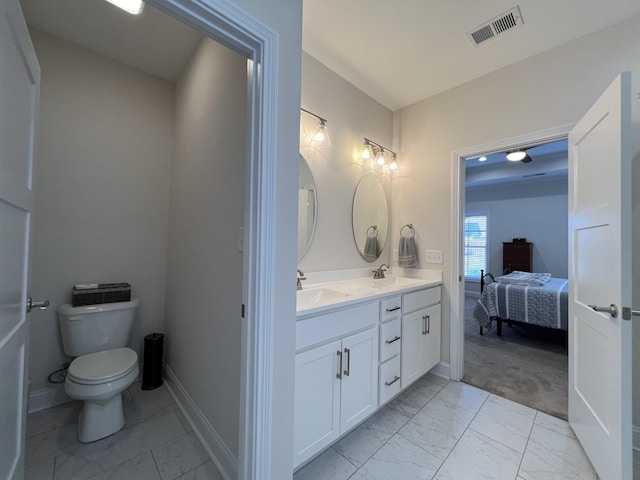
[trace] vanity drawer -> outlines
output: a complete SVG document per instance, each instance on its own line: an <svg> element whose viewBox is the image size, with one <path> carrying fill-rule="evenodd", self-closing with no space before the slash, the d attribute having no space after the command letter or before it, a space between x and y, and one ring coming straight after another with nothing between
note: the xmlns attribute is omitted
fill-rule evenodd
<svg viewBox="0 0 640 480"><path fill-rule="evenodd" d="M380 362L383 362L395 355L400 354L401 338L401 318L397 317L396 319L380 326Z"/></svg>
<svg viewBox="0 0 640 480"><path fill-rule="evenodd" d="M403 295L402 298L402 313L409 313L420 309L441 302L441 287L438 286Z"/></svg>
<svg viewBox="0 0 640 480"><path fill-rule="evenodd" d="M390 320L399 316L402 312L402 301L400 296L390 298L386 299L380 301L380 321L383 322Z"/></svg>
<svg viewBox="0 0 640 480"><path fill-rule="evenodd" d="M400 357L396 356L383 364L379 368L379 405L382 405L398 393L400 392Z"/></svg>

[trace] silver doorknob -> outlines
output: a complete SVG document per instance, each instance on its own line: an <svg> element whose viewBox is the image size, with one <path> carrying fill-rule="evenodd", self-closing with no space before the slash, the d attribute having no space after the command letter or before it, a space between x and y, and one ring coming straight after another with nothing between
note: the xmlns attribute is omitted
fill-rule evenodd
<svg viewBox="0 0 640 480"><path fill-rule="evenodd" d="M38 301L34 301L29 297L27 301L27 312L31 312L32 308L37 308L41 310L46 310L49 305L50 305L50 301L48 300Z"/></svg>
<svg viewBox="0 0 640 480"><path fill-rule="evenodd" d="M618 314L618 309L615 304L611 304L611 305L606 307L593 305L587 305L592 309L597 312L608 313L612 318L616 318Z"/></svg>

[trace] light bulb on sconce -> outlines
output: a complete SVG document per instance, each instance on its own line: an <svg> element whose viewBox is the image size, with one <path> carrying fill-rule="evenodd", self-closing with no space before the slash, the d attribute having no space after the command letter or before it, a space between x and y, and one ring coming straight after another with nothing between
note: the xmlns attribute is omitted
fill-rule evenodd
<svg viewBox="0 0 640 480"><path fill-rule="evenodd" d="M317 119L319 122L315 129L313 134L310 139L309 144L312 146L319 148L326 148L331 146L331 144L328 129L326 125L327 120L305 109L301 108L300 110L305 113Z"/></svg>
<svg viewBox="0 0 640 480"><path fill-rule="evenodd" d="M398 168L397 161L397 156L394 152L392 159L392 160L389 166L390 170L394 171L395 170Z"/></svg>
<svg viewBox="0 0 640 480"><path fill-rule="evenodd" d="M376 162L379 166L381 166L385 164L384 149L380 149L375 158Z"/></svg>
<svg viewBox="0 0 640 480"><path fill-rule="evenodd" d="M373 152L371 144L369 142L365 141L364 146L360 155L360 158L364 160L369 160L373 158Z"/></svg>

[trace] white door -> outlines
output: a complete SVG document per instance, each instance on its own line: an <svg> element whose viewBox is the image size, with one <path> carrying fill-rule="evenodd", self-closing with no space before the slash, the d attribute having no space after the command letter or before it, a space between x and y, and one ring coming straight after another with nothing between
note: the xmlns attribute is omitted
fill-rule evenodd
<svg viewBox="0 0 640 480"><path fill-rule="evenodd" d="M352 428L365 418L377 408L378 388L378 326L364 332L353 335L342 340L343 364L343 369L341 391L340 432L343 433Z"/></svg>
<svg viewBox="0 0 640 480"><path fill-rule="evenodd" d="M569 249L570 265L569 316L569 420L600 478L604 480L632 479L631 358L631 322L622 318L622 306L629 307L631 299L631 156L630 148L631 92L630 73L619 76L578 123L569 136ZM614 304L618 312L597 312L588 305L607 308Z"/></svg>
<svg viewBox="0 0 640 480"><path fill-rule="evenodd" d="M28 330L26 306L28 291L29 250L31 215L34 199L32 184L35 124L40 72L24 19L17 0L0 0L0 453L0 478L23 479L24 451L24 439L27 392L27 344Z"/></svg>

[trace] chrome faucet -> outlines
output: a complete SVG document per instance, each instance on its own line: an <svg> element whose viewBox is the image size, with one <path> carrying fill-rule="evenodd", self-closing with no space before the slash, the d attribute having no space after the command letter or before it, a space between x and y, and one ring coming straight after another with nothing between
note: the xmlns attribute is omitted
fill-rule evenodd
<svg viewBox="0 0 640 480"><path fill-rule="evenodd" d="M372 271L374 274L373 278L376 279L384 279L385 277L384 271L386 271L389 266L388 264L383 264L377 269Z"/></svg>
<svg viewBox="0 0 640 480"><path fill-rule="evenodd" d="M304 275L304 274L299 268L297 271L298 275L297 280L297 290L302 290L303 288L301 281L307 279Z"/></svg>

